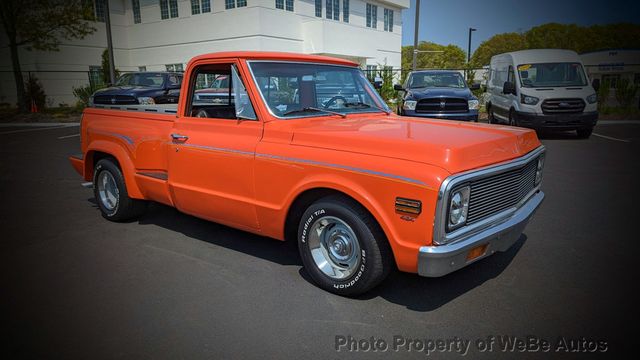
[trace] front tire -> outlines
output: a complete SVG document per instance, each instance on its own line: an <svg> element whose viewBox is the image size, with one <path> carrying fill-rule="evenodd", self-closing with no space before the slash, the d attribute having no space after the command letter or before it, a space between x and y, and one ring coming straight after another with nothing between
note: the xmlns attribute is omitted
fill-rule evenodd
<svg viewBox="0 0 640 360"><path fill-rule="evenodd" d="M93 182L94 195L103 217L111 221L118 222L129 220L140 216L146 209L147 204L145 201L133 199L129 197L123 175L116 162L109 158L98 160L95 167Z"/></svg>
<svg viewBox="0 0 640 360"><path fill-rule="evenodd" d="M298 245L303 264L311 278L321 289L343 296L356 296L364 293L376 286L386 278L393 265L391 250L383 231L372 216L358 204L347 198L336 196L331 196L319 200L308 208L302 216L298 230Z"/></svg>
<svg viewBox="0 0 640 360"><path fill-rule="evenodd" d="M518 126L518 124L515 115L515 113L512 109L509 114L509 125L514 127Z"/></svg>
<svg viewBox="0 0 640 360"><path fill-rule="evenodd" d="M488 122L491 124L496 124L498 123L495 117L493 111L493 109L490 105L487 110L487 112Z"/></svg>
<svg viewBox="0 0 640 360"><path fill-rule="evenodd" d="M578 129L577 131L577 135L579 139L588 139L591 135L593 131L593 128L587 128L585 129Z"/></svg>

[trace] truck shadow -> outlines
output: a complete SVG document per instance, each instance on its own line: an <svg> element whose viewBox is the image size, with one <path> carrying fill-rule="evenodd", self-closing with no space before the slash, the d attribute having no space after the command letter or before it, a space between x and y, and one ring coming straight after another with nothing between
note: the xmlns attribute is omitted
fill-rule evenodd
<svg viewBox="0 0 640 360"><path fill-rule="evenodd" d="M253 256L282 265L295 265L302 266L297 249L294 244L256 235L182 213L171 207L156 203L151 203L146 213L141 218L137 220L139 224L144 225L150 224L162 227L166 229L180 233L190 238L202 241Z"/></svg>
<svg viewBox="0 0 640 360"><path fill-rule="evenodd" d="M510 264L522 247L528 237L523 233L513 246L505 252L499 252L457 271L440 278L427 278L407 273L396 271L379 286L359 299L366 300L377 297L381 297L391 302L415 311L428 312L435 310L486 282L499 276Z"/></svg>
<svg viewBox="0 0 640 360"><path fill-rule="evenodd" d="M435 310L486 282L499 276L509 265L520 250L528 236L523 234L507 252L500 252L453 273L441 278L425 278L417 275L395 271L381 284L371 291L354 299L358 301L366 301L379 297L413 311L427 312ZM151 203L146 214L136 221L141 225L155 225L184 235L190 238L219 246L285 266L300 266L299 274L305 281L313 283L302 265L295 243L279 241L239 230L182 213L171 207L155 203ZM90 203L95 204L95 199L89 199Z"/></svg>

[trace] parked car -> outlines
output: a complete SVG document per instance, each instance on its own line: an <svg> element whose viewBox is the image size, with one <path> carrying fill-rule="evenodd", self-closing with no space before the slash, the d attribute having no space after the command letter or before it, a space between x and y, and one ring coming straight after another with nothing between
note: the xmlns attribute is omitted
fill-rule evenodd
<svg viewBox="0 0 640 360"><path fill-rule="evenodd" d="M545 150L532 130L468 123L445 122L431 119L402 117L392 113L355 62L323 56L261 52L231 52L196 56L187 67L180 100L172 114L161 112L168 107L148 108L85 108L80 130L81 154L70 157L71 164L86 181L92 181L95 199L104 218L120 222L142 215L149 200L165 204L192 215L276 239L296 242L305 268L311 279L321 288L347 297L363 293L380 283L394 269L431 277L443 276L499 251L507 251L520 237L522 231L544 198L541 186ZM229 73L234 104L204 103L195 100L195 75L222 70ZM342 90L355 93L345 97Z"/></svg>
<svg viewBox="0 0 640 360"><path fill-rule="evenodd" d="M551 49L539 49L535 50L526 50L496 55L491 58L490 73L487 85L488 98L487 107L489 120L493 123L503 122L513 126L519 126L540 130L576 130L579 138L588 138L597 122L598 115L596 89L590 85L580 57L574 51Z"/></svg>
<svg viewBox="0 0 640 360"><path fill-rule="evenodd" d="M113 86L98 90L93 95L90 101L90 105L133 105L174 104L178 102L183 74L179 73L171 72L135 72L121 75Z"/></svg>
<svg viewBox="0 0 640 360"><path fill-rule="evenodd" d="M409 73L403 85L395 84L394 89L405 93L399 105L398 110L399 115L408 116L469 121L478 121L479 100L470 92L479 88L479 84L473 84L470 89L461 74L456 71L431 70L427 71L417 71Z"/></svg>

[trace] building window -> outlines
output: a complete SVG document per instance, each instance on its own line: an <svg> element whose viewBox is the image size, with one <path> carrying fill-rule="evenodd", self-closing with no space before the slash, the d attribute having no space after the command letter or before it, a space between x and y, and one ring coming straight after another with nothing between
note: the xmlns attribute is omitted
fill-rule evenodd
<svg viewBox="0 0 640 360"><path fill-rule="evenodd" d="M95 88L96 87L104 85L103 73L102 68L101 66L89 66L89 81L91 86Z"/></svg>
<svg viewBox="0 0 640 360"><path fill-rule="evenodd" d="M82 2L84 9L84 14L83 18L86 20L100 22L105 22L106 11L105 2L106 0L83 0Z"/></svg>
<svg viewBox="0 0 640 360"><path fill-rule="evenodd" d="M161 15L161 19L177 18L178 16L178 9L177 0L160 0Z"/></svg>
<svg viewBox="0 0 640 360"><path fill-rule="evenodd" d="M322 17L322 0L315 0L315 16L318 17Z"/></svg>
<svg viewBox="0 0 640 360"><path fill-rule="evenodd" d="M139 66L138 69L139 72L145 72L147 71L146 66Z"/></svg>
<svg viewBox="0 0 640 360"><path fill-rule="evenodd" d="M171 18L176 18L179 16L178 13L178 7L177 0L169 0L170 14Z"/></svg>
<svg viewBox="0 0 640 360"><path fill-rule="evenodd" d="M141 23L140 0L132 0L132 6L134 23L136 24Z"/></svg>
<svg viewBox="0 0 640 360"><path fill-rule="evenodd" d="M200 14L200 0L191 0L191 11L192 15L199 14Z"/></svg>
<svg viewBox="0 0 640 360"><path fill-rule="evenodd" d="M107 0L96 0L95 3L95 17L96 21L101 22L105 22L105 1L109 1Z"/></svg>
<svg viewBox="0 0 640 360"><path fill-rule="evenodd" d="M339 4L339 0L326 0L326 18L328 19L339 20L340 11Z"/></svg>
<svg viewBox="0 0 640 360"><path fill-rule="evenodd" d="M192 15L194 15L202 13L207 13L211 12L210 0L191 0L191 9Z"/></svg>
<svg viewBox="0 0 640 360"><path fill-rule="evenodd" d="M349 1L351 0L343 0L343 21L348 23L349 21Z"/></svg>
<svg viewBox="0 0 640 360"><path fill-rule="evenodd" d="M277 9L282 9L284 10L293 12L294 10L293 0L275 0L275 5Z"/></svg>
<svg viewBox="0 0 640 360"><path fill-rule="evenodd" d="M366 3L366 26L372 28L377 28L377 6Z"/></svg>
<svg viewBox="0 0 640 360"><path fill-rule="evenodd" d="M392 10L385 8L384 11L384 30L386 31L393 32L393 10Z"/></svg>
<svg viewBox="0 0 640 360"><path fill-rule="evenodd" d="M225 9L231 9L237 7L246 7L247 5L247 1L245 0L225 0Z"/></svg>
<svg viewBox="0 0 640 360"><path fill-rule="evenodd" d="M177 72L183 72L183 65L182 63L178 63L176 64L169 64L165 65L166 67L166 71Z"/></svg>

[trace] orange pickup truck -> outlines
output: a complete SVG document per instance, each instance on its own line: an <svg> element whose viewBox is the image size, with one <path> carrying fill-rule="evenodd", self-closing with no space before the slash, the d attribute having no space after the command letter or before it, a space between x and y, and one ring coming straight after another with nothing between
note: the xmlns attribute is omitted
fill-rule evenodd
<svg viewBox="0 0 640 360"><path fill-rule="evenodd" d="M362 294L380 283L393 268L429 277L442 276L499 251L505 251L516 241L545 196L540 190L545 152L534 131L515 127L395 116L354 62L329 57L269 52L230 52L201 55L189 61L178 105L124 106L97 105L84 111L81 124L81 154L69 157L72 165L86 181L92 181L95 197L104 218L118 222L141 215L148 200L166 204L192 215L268 237L296 242L306 271L319 287L344 296ZM229 94L216 101L200 101L196 93L221 76L230 77Z"/></svg>

